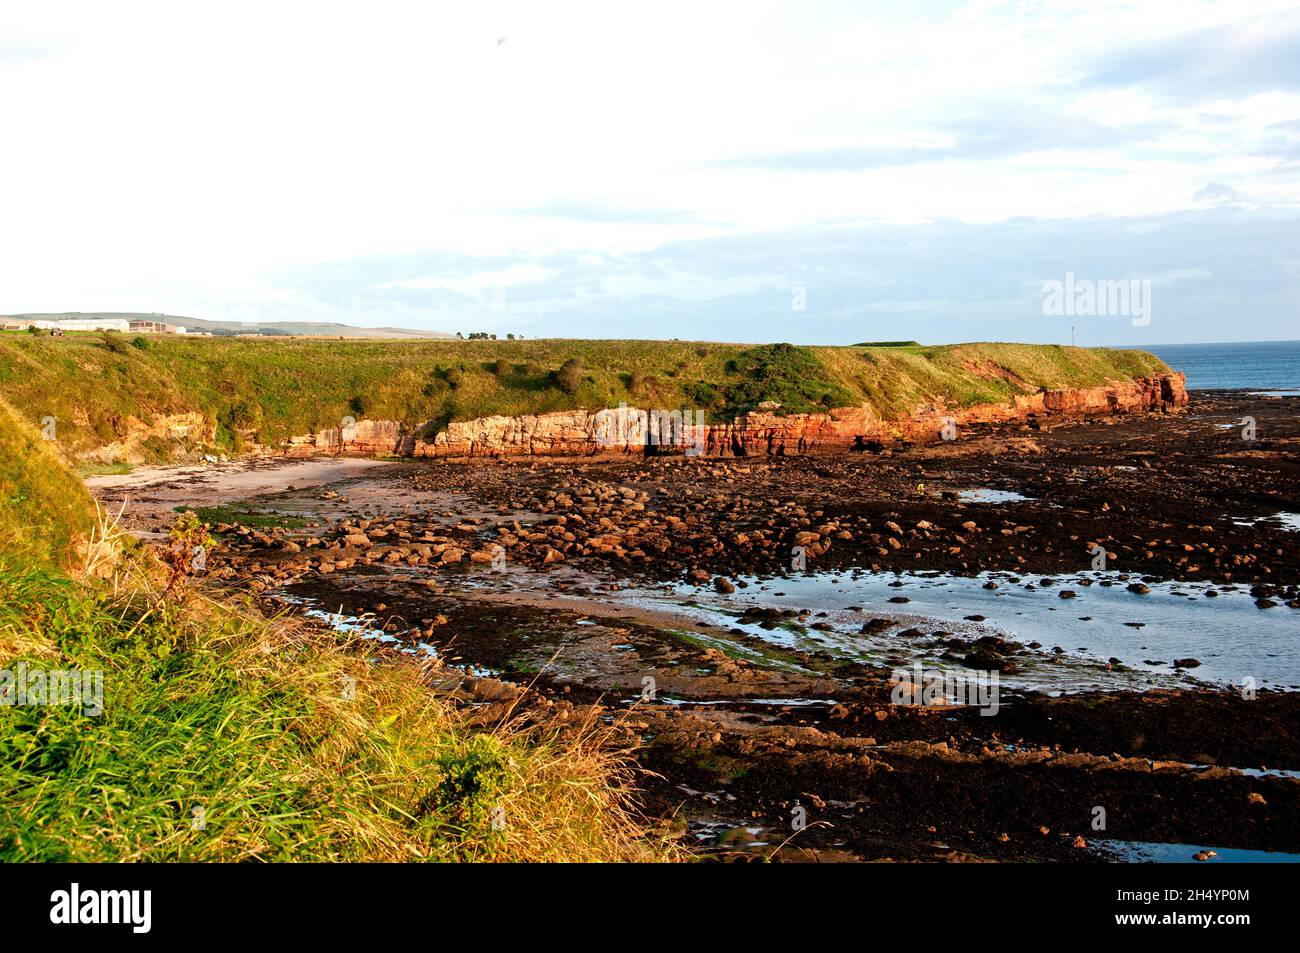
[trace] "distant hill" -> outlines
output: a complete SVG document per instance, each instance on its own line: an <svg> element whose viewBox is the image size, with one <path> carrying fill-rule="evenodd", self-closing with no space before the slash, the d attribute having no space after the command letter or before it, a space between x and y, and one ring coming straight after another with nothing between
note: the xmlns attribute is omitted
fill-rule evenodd
<svg viewBox="0 0 1300 953"><path fill-rule="evenodd" d="M225 321L156 313L112 312L67 312L63 313L29 313L6 315L0 317L18 322L42 320L49 321L73 319L113 319L158 321L183 326L190 330L205 331L221 336L243 333L257 333L276 336L319 336L353 338L416 339L453 339L456 335L446 332L387 327L373 328L326 322L257 322Z"/></svg>

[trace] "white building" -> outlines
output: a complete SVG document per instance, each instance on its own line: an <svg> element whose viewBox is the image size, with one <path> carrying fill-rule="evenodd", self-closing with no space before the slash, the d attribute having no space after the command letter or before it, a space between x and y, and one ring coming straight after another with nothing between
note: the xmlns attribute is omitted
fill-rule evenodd
<svg viewBox="0 0 1300 953"><path fill-rule="evenodd" d="M169 334L186 334L186 327L149 320L131 320L129 324L131 332Z"/></svg>
<svg viewBox="0 0 1300 953"><path fill-rule="evenodd" d="M129 321L122 319L64 319L53 323L62 331L86 331L109 330L127 333L130 329ZM39 327L50 322L33 322Z"/></svg>

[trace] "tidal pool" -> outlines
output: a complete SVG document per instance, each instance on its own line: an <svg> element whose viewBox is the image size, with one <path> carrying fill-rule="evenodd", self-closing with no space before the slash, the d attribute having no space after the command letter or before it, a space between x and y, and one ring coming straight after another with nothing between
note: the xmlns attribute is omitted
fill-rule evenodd
<svg viewBox="0 0 1300 953"><path fill-rule="evenodd" d="M988 488L959 489L958 498L964 502L997 504L1015 502L1031 501L1036 498L1027 496L1018 492Z"/></svg>
<svg viewBox="0 0 1300 953"><path fill-rule="evenodd" d="M1130 863L1300 863L1300 854L1237 848L1211 847L1185 844L1114 840L1098 840L1090 843L1089 847L1093 852L1105 855L1107 859ZM1201 860L1195 859L1197 854L1205 855L1212 851L1213 855Z"/></svg>
<svg viewBox="0 0 1300 953"><path fill-rule="evenodd" d="M944 647L932 644L935 629L966 639L993 634L1025 644L1041 643L1019 672L1002 676L1005 684L1056 690L1204 682L1241 688L1300 689L1300 613L1284 606L1260 610L1245 587L1152 581L1146 594L1131 593L1117 574L1096 572L1050 577L990 573L969 577L933 573L899 574L852 571L844 573L813 573L777 578L740 577L747 585L725 596L703 586L680 585L661 590L628 588L601 598L657 604L667 599L717 625L733 627L784 646L827 649L836 654L866 661L934 659ZM749 610L764 607L812 611L807 617L781 620L775 628L738 621ZM861 624L872 617L890 618L898 623L893 631L862 635ZM1128 671L1106 670L1106 661L1116 657ZM900 638L898 629L921 629L922 637ZM1198 664L1175 667L1175 660L1197 660Z"/></svg>

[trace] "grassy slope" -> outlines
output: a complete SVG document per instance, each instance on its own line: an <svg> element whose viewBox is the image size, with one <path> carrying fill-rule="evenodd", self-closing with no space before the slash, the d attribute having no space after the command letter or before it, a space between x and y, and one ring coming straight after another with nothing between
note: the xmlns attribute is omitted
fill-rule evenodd
<svg viewBox="0 0 1300 953"><path fill-rule="evenodd" d="M94 507L78 480L62 466L50 442L44 439L37 429L23 419L0 397L0 550L22 555L24 559L43 564L66 562L74 537L85 532L92 523Z"/></svg>
<svg viewBox="0 0 1300 953"><path fill-rule="evenodd" d="M506 728L477 731L462 712L427 690L422 672L406 658L374 657L373 642L342 646L289 620L266 620L253 611L188 590L165 598L158 592L156 563L126 554L113 580L97 583L75 579L66 559L66 539L90 528L91 499L45 444L0 402L0 485L4 506L0 535L0 669L103 671L104 709L97 717L69 705L0 704L0 861L243 860L599 860L654 859L665 855L643 838L621 798L624 766L598 745L598 732L527 736ZM207 812L203 829L194 829L195 808ZM492 826L496 807L503 809L504 830ZM354 698L344 691L345 677L355 679Z"/></svg>
<svg viewBox="0 0 1300 953"><path fill-rule="evenodd" d="M218 444L234 447L234 429L255 429L262 444L337 424L344 416L398 419L411 423L613 406L622 402L656 408L703 408L716 420L766 399L778 400L788 412L870 403L882 418L899 418L937 397L961 404L998 400L1036 389L1100 384L1108 380L1164 372L1165 364L1143 352L1007 344L883 347L789 347L680 342L566 340L415 342L150 338L146 350L119 341L115 351L97 334L51 337L14 333L0 335L0 392L33 421L50 414L59 420L61 442L74 455L114 441L128 415L151 421L156 414L199 411L218 421ZM575 394L556 387L554 372L571 357L583 362L583 380Z"/></svg>

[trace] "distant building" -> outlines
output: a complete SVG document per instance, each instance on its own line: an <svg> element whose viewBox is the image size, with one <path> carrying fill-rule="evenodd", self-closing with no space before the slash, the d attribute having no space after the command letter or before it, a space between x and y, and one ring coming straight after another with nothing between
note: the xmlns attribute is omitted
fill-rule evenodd
<svg viewBox="0 0 1300 953"><path fill-rule="evenodd" d="M40 328L57 328L64 331L110 331L129 332L131 323L124 319L65 319L54 322L41 321L30 322Z"/></svg>
<svg viewBox="0 0 1300 953"><path fill-rule="evenodd" d="M186 328L157 321L147 320L131 320L129 324L129 331L140 333L159 333L186 334Z"/></svg>

